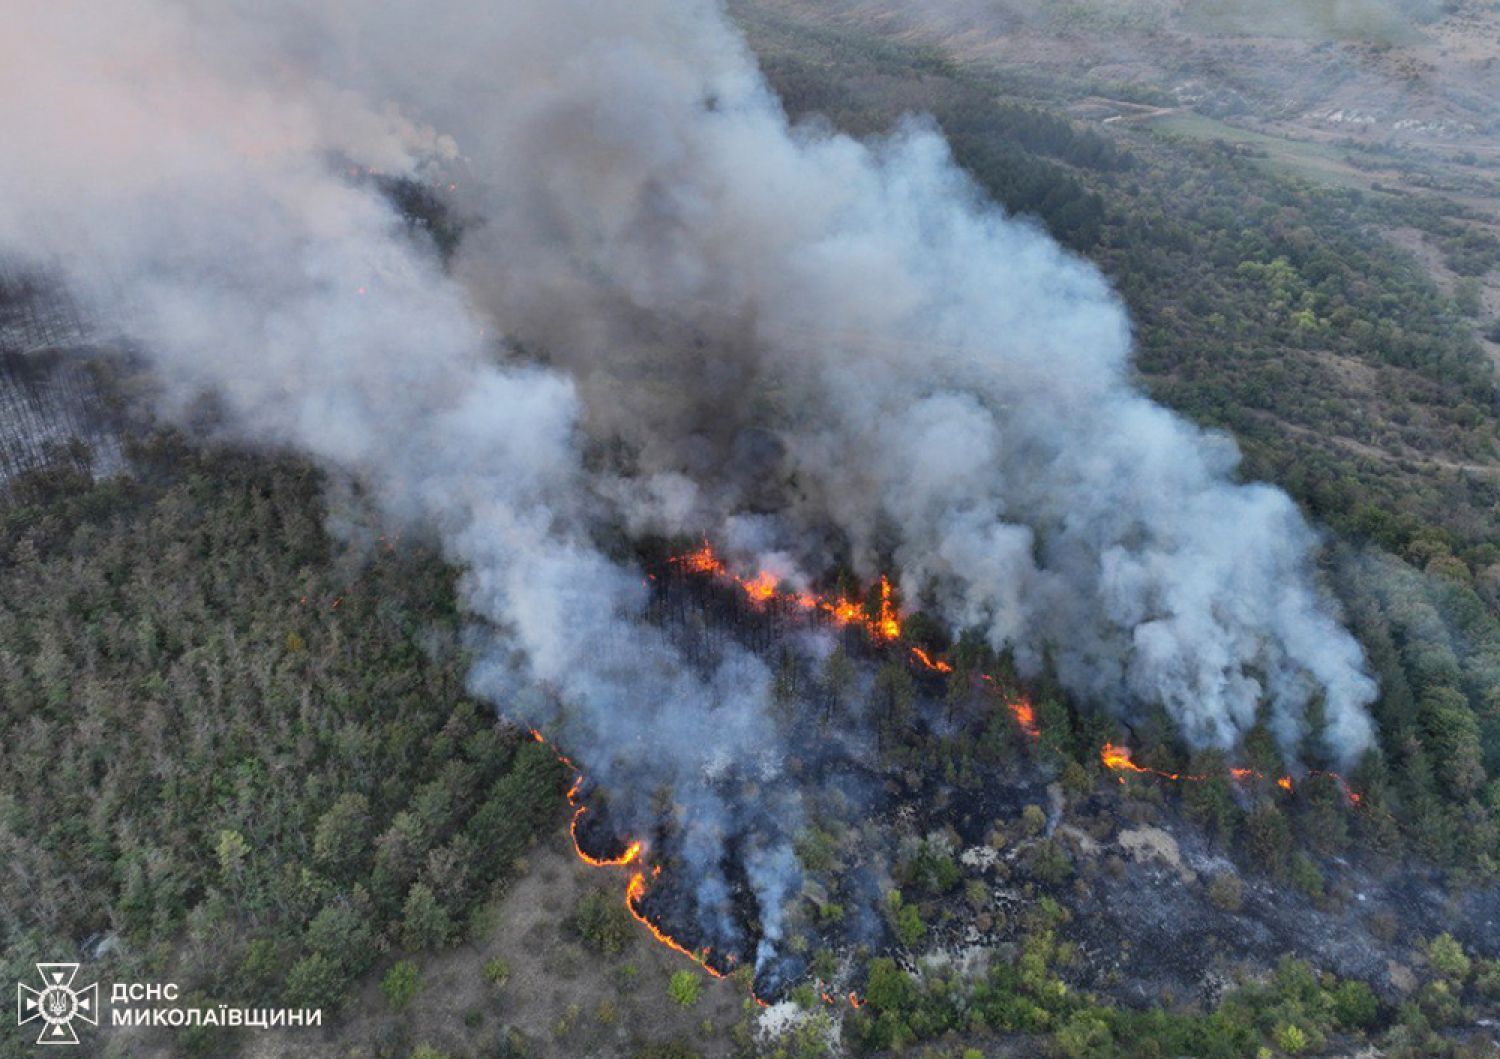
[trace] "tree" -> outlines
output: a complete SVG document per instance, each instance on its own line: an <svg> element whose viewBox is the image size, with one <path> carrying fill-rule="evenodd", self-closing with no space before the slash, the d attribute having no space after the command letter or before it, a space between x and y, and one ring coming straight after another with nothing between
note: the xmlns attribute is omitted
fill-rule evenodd
<svg viewBox="0 0 1500 1059"><path fill-rule="evenodd" d="M370 825L368 799L357 793L345 793L319 818L314 831L313 850L315 862L336 877L348 877L355 871L368 846Z"/></svg>
<svg viewBox="0 0 1500 1059"><path fill-rule="evenodd" d="M1420 715L1425 735L1442 782L1456 798L1465 799L1481 788L1486 779L1478 720L1462 693L1450 687L1441 686L1431 689L1422 695L1420 702Z"/></svg>
<svg viewBox="0 0 1500 1059"><path fill-rule="evenodd" d="M409 948L418 950L441 947L453 936L454 926L448 912L438 901L432 890L424 884L416 883L411 887L403 908L401 932L403 943Z"/></svg>
<svg viewBox="0 0 1500 1059"><path fill-rule="evenodd" d="M1471 969L1471 962L1460 944L1451 934L1445 932L1431 939L1427 947L1428 958L1435 970L1446 978L1461 982L1466 979Z"/></svg>
<svg viewBox="0 0 1500 1059"><path fill-rule="evenodd" d="M1061 1053L1071 1059L1104 1059L1114 1054L1114 1043L1108 1024L1095 1012L1084 1010L1075 1013L1055 1034L1055 1040Z"/></svg>
<svg viewBox="0 0 1500 1059"><path fill-rule="evenodd" d="M249 848L248 843L238 831L226 829L219 832L216 847L216 853L221 872L227 881L235 881L239 879Z"/></svg>
<svg viewBox="0 0 1500 1059"><path fill-rule="evenodd" d="M853 665L840 643L830 654L824 664L821 679L822 690L825 701L824 724L829 725L841 722L846 710L852 693L855 673Z"/></svg>
<svg viewBox="0 0 1500 1059"><path fill-rule="evenodd" d="M701 977L695 973L686 969L673 972L668 984L668 994L672 1000L682 1007L690 1007L696 1004L699 1000L701 988Z"/></svg>
<svg viewBox="0 0 1500 1059"><path fill-rule="evenodd" d="M1256 865L1268 874L1279 877L1286 871L1290 841L1290 830L1284 817L1271 801L1262 801L1248 816L1246 822L1246 842L1250 856Z"/></svg>
<svg viewBox="0 0 1500 1059"><path fill-rule="evenodd" d="M897 933L903 945L909 948L915 948L925 937L927 928L917 904L912 903L902 905L897 916Z"/></svg>
<svg viewBox="0 0 1500 1059"><path fill-rule="evenodd" d="M288 1005L312 1008L336 1008L342 1003L347 978L335 962L324 954L315 952L304 957L294 964L287 975L283 990L284 999Z"/></svg>
<svg viewBox="0 0 1500 1059"><path fill-rule="evenodd" d="M620 902L598 891L589 891L578 903L571 914L564 921L564 925L590 947L605 955L616 955L623 951L634 936L632 919Z"/></svg>
<svg viewBox="0 0 1500 1059"><path fill-rule="evenodd" d="M326 956L351 978L366 971L376 954L370 899L363 888L356 886L350 895L342 895L323 907L309 924L306 939L309 948Z"/></svg>

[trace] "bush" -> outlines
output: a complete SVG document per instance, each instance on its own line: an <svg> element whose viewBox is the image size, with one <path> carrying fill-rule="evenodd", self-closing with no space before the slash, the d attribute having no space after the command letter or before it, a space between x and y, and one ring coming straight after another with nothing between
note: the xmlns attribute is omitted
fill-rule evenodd
<svg viewBox="0 0 1500 1059"><path fill-rule="evenodd" d="M1346 980L1333 993L1333 1005L1334 1015L1340 1025L1352 1029L1363 1029L1373 1025L1378 1015L1378 1001L1367 984L1355 980Z"/></svg>
<svg viewBox="0 0 1500 1059"><path fill-rule="evenodd" d="M926 934L926 925L921 915L920 909L914 904L904 904L897 916L897 933L903 945L909 948L917 946L924 938Z"/></svg>
<svg viewBox="0 0 1500 1059"><path fill-rule="evenodd" d="M701 988L701 977L692 971L680 970L673 973L668 984L668 994L673 1001L684 1008L694 1006L699 1000Z"/></svg>
<svg viewBox="0 0 1500 1059"><path fill-rule="evenodd" d="M500 958L496 957L487 961L482 968L482 973L485 980L497 988L505 986L511 974L511 969L508 963Z"/></svg>
<svg viewBox="0 0 1500 1059"><path fill-rule="evenodd" d="M1285 1023L1276 1027L1273 1036L1277 1047L1282 1051L1290 1055L1295 1055L1300 1053L1308 1047L1309 1042L1307 1034L1295 1024Z"/></svg>
<svg viewBox="0 0 1500 1059"><path fill-rule="evenodd" d="M1323 874L1314 861L1305 853L1298 851L1293 857L1291 863L1291 881L1296 888L1311 897L1321 897L1324 892L1325 882Z"/></svg>
<svg viewBox="0 0 1500 1059"><path fill-rule="evenodd" d="M420 977L416 963L403 959L392 966L382 980L381 989L392 1009L398 1011L405 1009L410 1003L420 989Z"/></svg>

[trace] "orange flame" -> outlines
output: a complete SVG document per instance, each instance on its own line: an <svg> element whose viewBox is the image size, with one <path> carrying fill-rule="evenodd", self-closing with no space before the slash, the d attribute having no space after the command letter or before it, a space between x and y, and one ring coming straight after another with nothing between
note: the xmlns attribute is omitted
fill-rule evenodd
<svg viewBox="0 0 1500 1059"><path fill-rule="evenodd" d="M924 668L942 673L949 673L953 672L953 666L945 661L933 659L928 652L919 647L911 647L911 654Z"/></svg>
<svg viewBox="0 0 1500 1059"><path fill-rule="evenodd" d="M881 601L878 615L872 618L867 615L864 607L859 601L841 597L823 597L810 593L788 593L780 591L780 582L771 571L762 571L749 578L734 574L707 542L702 547L669 560L691 573L714 576L734 582L754 604L781 602L807 610L816 610L828 615L839 625L855 625L863 627L872 638L884 642L899 639L902 629L893 600L893 589L888 579L883 577L880 583Z"/></svg>
<svg viewBox="0 0 1500 1059"><path fill-rule="evenodd" d="M580 859L594 867L626 866L636 861L642 854L645 845L640 841L633 841L620 855L610 858L597 858L592 856L583 849L578 839L577 828L580 819L587 810L588 806L577 806L570 823L570 833L575 851Z"/></svg>
<svg viewBox="0 0 1500 1059"><path fill-rule="evenodd" d="M1007 706L1018 725L1029 739L1035 740L1040 738L1040 729L1036 719L1034 708L1028 699L1021 697L1008 703Z"/></svg>
<svg viewBox="0 0 1500 1059"><path fill-rule="evenodd" d="M892 589L888 578L882 576L880 582L881 599L879 616L873 624L872 633L878 640L895 640L899 638L902 630L892 602Z"/></svg>
<svg viewBox="0 0 1500 1059"><path fill-rule="evenodd" d="M1112 771L1155 775L1172 781L1199 782L1207 780L1209 776L1166 772L1137 765L1133 760L1129 748L1107 742L1101 751L1101 760L1105 767ZM1350 804L1356 808L1362 805L1361 796L1353 790L1342 776L1334 772L1314 770L1308 773L1313 776L1326 776L1334 780ZM1229 770L1230 777L1239 781L1266 779L1266 775L1250 767L1236 767ZM1294 793L1294 779L1289 774L1275 778L1275 786L1289 794Z"/></svg>
<svg viewBox="0 0 1500 1059"><path fill-rule="evenodd" d="M706 961L711 951L707 946L700 953L688 949L654 924L639 909L639 904L643 901L647 891L646 874L637 871L631 877L628 883L625 898L626 907L634 918L646 927L659 942L693 960L712 976L721 979L726 977L725 973L715 969Z"/></svg>
<svg viewBox="0 0 1500 1059"><path fill-rule="evenodd" d="M558 760L575 772L575 778L566 795L570 804L576 807L570 822L570 834L576 855L585 863L593 867L618 867L627 866L640 861L644 852L644 843L638 840L631 843L619 856L611 858L596 858L587 853L580 845L577 834L577 824L589 806L575 804L586 780L570 759L554 748ZM639 907L646 894L648 886L645 871L637 871L630 876L625 895L625 903L632 916L646 927L657 941L693 960L712 976L722 979L726 974L707 963L711 950L706 947L700 952L693 952L677 941L646 917ZM543 744L548 742L539 730L532 728L527 730L534 741ZM661 875L662 867L658 864L650 867L650 874L653 879ZM756 997L757 1002L765 1007L765 1002Z"/></svg>

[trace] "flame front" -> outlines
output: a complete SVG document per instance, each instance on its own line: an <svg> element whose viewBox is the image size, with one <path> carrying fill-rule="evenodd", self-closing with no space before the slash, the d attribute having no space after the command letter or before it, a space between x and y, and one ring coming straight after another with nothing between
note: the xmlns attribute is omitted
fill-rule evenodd
<svg viewBox="0 0 1500 1059"><path fill-rule="evenodd" d="M580 844L577 831L579 821L589 806L577 804L586 779L569 758L553 747L557 760L574 772L574 779L565 796L575 809L570 822L570 835L575 852L579 859L592 867L623 867L640 862L645 851L644 841L632 841L619 856L611 858L597 858L586 852ZM728 975L707 963L711 950L706 947L700 952L690 950L645 916L640 907L648 891L647 872L643 870L632 873L626 887L625 904L633 918L645 926L656 940L669 948L690 958L713 977L722 979ZM550 745L539 730L531 728L527 732L536 743ZM657 863L648 870L653 880L661 875L662 867ZM765 1002L757 996L756 1000L764 1006Z"/></svg>
<svg viewBox="0 0 1500 1059"><path fill-rule="evenodd" d="M897 641L903 632L894 601L893 587L884 576L880 582L880 603L877 615L871 617L859 601L845 597L826 597L811 593L782 592L778 578L769 571L762 571L749 578L734 574L706 541L702 546L691 552L674 557L669 561L690 573L711 576L734 583L756 604L780 602L800 609L819 612L828 616L837 624L863 627L871 637L879 642Z"/></svg>
<svg viewBox="0 0 1500 1059"><path fill-rule="evenodd" d="M726 977L725 973L714 968L706 961L712 950L706 947L700 952L695 952L687 948L648 919L639 908L647 893L646 875L642 872L635 872L631 877L627 885L625 900L626 907L634 918L648 929L657 941L691 959L713 977L721 979Z"/></svg>
<svg viewBox="0 0 1500 1059"><path fill-rule="evenodd" d="M1129 748L1106 742L1100 753L1101 762L1107 770L1119 773L1132 773L1154 775L1168 780L1188 782L1204 782L1209 776L1169 772L1141 766L1134 762ZM1313 776L1327 776L1336 783L1351 806L1358 807L1362 805L1361 796L1353 790L1343 776L1335 772L1314 770L1308 773ZM1268 778L1262 773L1250 767L1234 767L1229 770L1229 776L1238 781L1262 780ZM1275 786L1289 794L1294 793L1294 780L1289 774L1275 778Z"/></svg>

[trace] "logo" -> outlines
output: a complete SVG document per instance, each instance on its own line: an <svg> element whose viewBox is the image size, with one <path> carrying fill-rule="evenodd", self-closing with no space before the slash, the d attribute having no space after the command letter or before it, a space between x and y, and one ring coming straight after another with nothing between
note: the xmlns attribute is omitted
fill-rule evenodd
<svg viewBox="0 0 1500 1059"><path fill-rule="evenodd" d="M75 1018L93 1026L98 1024L98 983L76 990L71 986L80 966L76 963L40 963L35 965L44 987L39 990L17 983L17 1016L19 1025L25 1025L39 1019L43 1022L36 1044L79 1044L79 1039L72 1025Z"/></svg>

